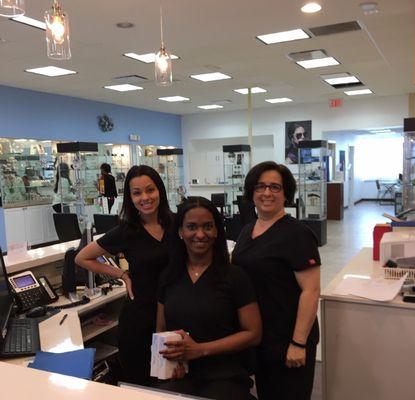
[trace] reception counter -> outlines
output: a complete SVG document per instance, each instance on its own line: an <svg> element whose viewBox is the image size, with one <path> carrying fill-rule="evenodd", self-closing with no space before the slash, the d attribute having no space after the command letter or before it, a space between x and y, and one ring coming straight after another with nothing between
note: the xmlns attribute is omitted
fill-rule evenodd
<svg viewBox="0 0 415 400"><path fill-rule="evenodd" d="M382 274L380 262L372 261L372 248L364 248L348 263L323 292L321 298L322 361L323 373L323 400L348 400L352 399L377 400L413 400L415 396L415 371L414 367L415 353L415 304L403 302L400 294L389 302L378 302L350 295L342 296L333 293L342 279L348 275L358 275L376 277Z"/></svg>

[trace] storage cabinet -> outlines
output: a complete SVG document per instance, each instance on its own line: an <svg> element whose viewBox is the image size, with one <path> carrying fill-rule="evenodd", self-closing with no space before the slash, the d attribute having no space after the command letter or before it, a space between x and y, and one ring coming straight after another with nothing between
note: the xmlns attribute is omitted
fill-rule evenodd
<svg viewBox="0 0 415 400"><path fill-rule="evenodd" d="M343 220L343 198L344 186L342 182L328 182L327 185L327 220Z"/></svg>

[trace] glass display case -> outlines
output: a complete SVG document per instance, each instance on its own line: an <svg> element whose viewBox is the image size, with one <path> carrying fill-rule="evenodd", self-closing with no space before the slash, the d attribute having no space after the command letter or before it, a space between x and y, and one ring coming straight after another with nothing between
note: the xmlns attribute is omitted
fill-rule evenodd
<svg viewBox="0 0 415 400"><path fill-rule="evenodd" d="M2 204L3 208L14 208L36 205L51 204L52 202L54 177L54 166L56 155L56 144L49 141L42 141L23 139L0 139L0 184Z"/></svg>
<svg viewBox="0 0 415 400"><path fill-rule="evenodd" d="M61 205L62 212L68 212L77 213L81 229L85 228L88 220L86 206L96 204L99 196L98 185L98 181L100 174L99 170L98 143L75 142L70 143L60 143L57 145L58 159L57 169L60 173L57 190L54 202L55 204L57 198ZM97 211L100 211L98 207Z"/></svg>
<svg viewBox="0 0 415 400"><path fill-rule="evenodd" d="M319 241L319 245L326 244L327 208L327 168L328 156L327 141L321 140L305 140L298 143L298 158L299 162L298 166L299 170L298 175L299 213L299 218L314 231Z"/></svg>
<svg viewBox="0 0 415 400"><path fill-rule="evenodd" d="M223 161L224 175L225 193L226 201L225 214L230 215L237 214L238 208L237 204L238 196L243 196L244 184L245 178L249 170L250 164L251 150L250 145L241 144L237 145L223 145Z"/></svg>
<svg viewBox="0 0 415 400"><path fill-rule="evenodd" d="M158 162L157 149L159 148L163 148L165 147L150 145L137 145L136 147L137 163L139 165L147 165L157 170L158 168Z"/></svg>
<svg viewBox="0 0 415 400"><path fill-rule="evenodd" d="M156 152L157 158L157 166L155 168L160 175L165 185L170 208L174 213L177 209L177 205L181 203L185 194L184 185L183 156L183 149L179 148L157 148Z"/></svg>
<svg viewBox="0 0 415 400"><path fill-rule="evenodd" d="M402 200L402 206L403 210L415 208L415 118L406 118L404 121L404 143L403 154L404 156L403 165Z"/></svg>

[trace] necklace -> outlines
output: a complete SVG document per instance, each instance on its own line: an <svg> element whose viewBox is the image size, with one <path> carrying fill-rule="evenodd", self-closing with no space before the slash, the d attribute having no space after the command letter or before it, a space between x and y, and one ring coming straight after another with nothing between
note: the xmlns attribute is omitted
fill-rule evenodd
<svg viewBox="0 0 415 400"><path fill-rule="evenodd" d="M200 267L199 271L193 266L189 264L188 263L188 268L190 272L191 273L197 278L206 270L210 263L209 264L203 265Z"/></svg>

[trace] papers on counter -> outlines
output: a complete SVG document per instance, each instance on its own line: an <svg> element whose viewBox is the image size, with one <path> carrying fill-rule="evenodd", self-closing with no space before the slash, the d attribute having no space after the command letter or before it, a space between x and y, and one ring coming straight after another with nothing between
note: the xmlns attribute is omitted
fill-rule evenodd
<svg viewBox="0 0 415 400"><path fill-rule="evenodd" d="M351 275L345 275L343 279L334 290L331 294L336 295L352 295L377 301L385 302L392 301L399 292L408 274L398 280L386 279L380 277L372 278L367 276Z"/></svg>

